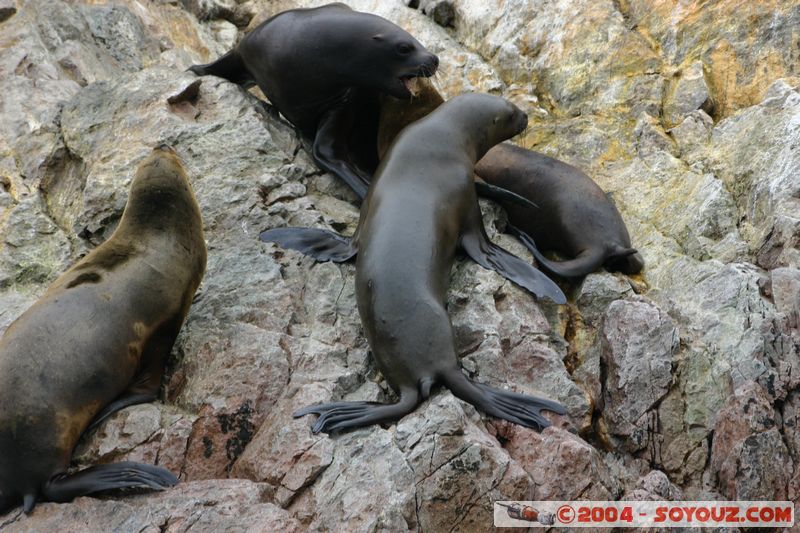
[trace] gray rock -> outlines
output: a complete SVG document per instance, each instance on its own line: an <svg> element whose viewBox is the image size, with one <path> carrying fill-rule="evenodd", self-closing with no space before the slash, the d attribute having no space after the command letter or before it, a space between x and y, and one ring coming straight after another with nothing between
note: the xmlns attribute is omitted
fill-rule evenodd
<svg viewBox="0 0 800 533"><path fill-rule="evenodd" d="M599 325L600 320L612 302L623 299L634 294L630 283L624 276L603 272L590 274L585 277L580 287L576 300L580 313L585 324L591 326Z"/></svg>
<svg viewBox="0 0 800 533"><path fill-rule="evenodd" d="M790 327L797 329L800 325L800 271L796 268L777 268L771 271L771 292L777 311L786 315Z"/></svg>
<svg viewBox="0 0 800 533"><path fill-rule="evenodd" d="M423 0L419 2L418 7L422 12L430 17L439 25L446 28L454 26L456 13L455 8L452 1L448 0Z"/></svg>
<svg viewBox="0 0 800 533"><path fill-rule="evenodd" d="M191 13L195 15L200 21L206 21L216 19L227 19L233 16L237 3L233 0L181 0L182 5Z"/></svg>
<svg viewBox="0 0 800 533"><path fill-rule="evenodd" d="M643 434L647 426L646 415L667 392L672 381L672 360L678 348L678 330L670 317L650 300L637 296L627 300L619 300L611 303L604 318L600 338L603 361L606 368L606 378L604 395L605 403L604 415L611 433L626 438L625 445L636 451L647 444Z"/></svg>
<svg viewBox="0 0 800 533"><path fill-rule="evenodd" d="M122 211L134 167L155 143L170 141L184 159L202 209L209 249L208 271L171 358L161 400L119 412L82 440L75 466L126 459L162 464L181 476L182 485L165 493L84 498L67 505L41 504L28 519L9 513L0 520L4 531L96 528L103 530L313 530L486 531L493 499L738 498L796 498L800 491L798 422L800 350L798 327L798 93L794 75L797 2L674 6L670 3L517 0L452 2L455 25L446 31L425 15L398 2L351 0L352 8L382 15L408 30L442 59L436 83L447 97L472 90L509 97L529 114L529 129L514 142L579 166L612 195L648 268L633 278L599 271L578 284L562 284L573 304L558 307L535 301L523 290L464 258L454 266L447 303L463 368L476 381L559 400L569 412L541 434L486 416L441 388L407 417L389 426L366 428L333 438L309 433L311 418L293 419L290 414L307 404L343 399L389 402L396 399L369 355L354 302L353 265L316 264L300 254L257 241L260 230L288 225L321 227L351 234L359 217L354 195L333 177L317 170L297 135L253 96L227 81L183 72L190 64L210 61L228 50L244 29L286 8L322 5L330 0L140 2L121 0L112 5L40 0L8 4L18 12L0 25L0 89L4 93L0 140L0 332L29 306L57 274L110 235ZM502 232L505 214L491 202L481 201L488 233L497 243L529 261L525 248Z"/></svg>
<svg viewBox="0 0 800 533"><path fill-rule="evenodd" d="M684 119L677 125L667 131L675 140L680 152L680 157L687 161L690 165L703 161L703 152L711 138L711 133L713 126L713 119L704 111L701 109L688 113Z"/></svg>
<svg viewBox="0 0 800 533"><path fill-rule="evenodd" d="M695 61L675 75L672 82L667 90L664 106L664 119L668 126L680 124L688 115L706 105L710 110L710 92L705 80L703 70L703 63Z"/></svg>

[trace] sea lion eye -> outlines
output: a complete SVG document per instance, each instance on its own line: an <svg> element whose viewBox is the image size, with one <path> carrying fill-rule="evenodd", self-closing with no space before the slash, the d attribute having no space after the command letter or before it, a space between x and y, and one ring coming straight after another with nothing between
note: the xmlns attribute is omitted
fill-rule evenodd
<svg viewBox="0 0 800 533"><path fill-rule="evenodd" d="M495 116L493 120L493 124L497 124L499 122L500 118L499 116Z"/></svg>
<svg viewBox="0 0 800 533"><path fill-rule="evenodd" d="M412 45L408 43L399 43L396 47L397 52L401 55L405 55L410 54L413 50L413 45Z"/></svg>

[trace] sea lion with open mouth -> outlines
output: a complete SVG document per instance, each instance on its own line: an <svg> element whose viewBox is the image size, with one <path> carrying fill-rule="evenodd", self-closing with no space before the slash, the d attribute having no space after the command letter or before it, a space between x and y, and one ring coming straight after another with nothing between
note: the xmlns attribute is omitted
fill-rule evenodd
<svg viewBox="0 0 800 533"><path fill-rule="evenodd" d="M321 261L345 261L357 254L356 279L357 304L371 350L381 372L400 397L398 403L387 405L371 402L339 402L310 406L295 413L295 417L313 413L320 415L312 430L330 432L398 419L411 411L426 397L435 383L442 383L457 396L493 416L540 430L550 424L540 411L546 409L562 415L565 411L559 403L481 385L468 379L460 369L445 301L451 268L459 245L479 264L497 272L534 293L560 303L567 301L558 287L535 268L489 241L485 233L473 181L473 165L491 146L524 130L528 117L515 106L501 98L483 94L467 94L456 97L426 117L405 129L397 138L382 161L362 208L356 233L351 240L329 231L309 228L281 228L262 232L261 239L306 253Z"/></svg>
<svg viewBox="0 0 800 533"><path fill-rule="evenodd" d="M379 105L378 96L382 93L401 98L411 97L415 89L415 77L434 75L439 63L438 57L428 51L410 34L387 20L375 15L355 11L343 4L337 3L315 8L290 10L278 14L262 23L245 36L236 47L211 64L191 66L190 70L199 75L216 75L246 87L257 84L273 105L307 138L313 140L313 158L320 167L344 180L362 200L365 196L372 172L378 165L376 142Z"/></svg>
<svg viewBox="0 0 800 533"><path fill-rule="evenodd" d="M179 159L169 147L159 147L139 165L121 221L112 236L58 278L36 302L9 326L0 341L0 514L22 502L26 513L32 510L37 500L65 502L82 495L119 488L145 488L160 490L178 483L174 475L162 467L130 462L97 465L67 475L73 450L83 432L121 408L155 399L160 387L165 363L207 265L201 213Z"/></svg>

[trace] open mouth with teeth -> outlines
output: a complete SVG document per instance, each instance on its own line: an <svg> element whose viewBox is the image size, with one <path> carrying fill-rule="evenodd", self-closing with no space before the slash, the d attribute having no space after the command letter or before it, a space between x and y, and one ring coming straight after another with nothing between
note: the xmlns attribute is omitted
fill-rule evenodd
<svg viewBox="0 0 800 533"><path fill-rule="evenodd" d="M414 97L418 96L422 88L420 76L409 76L405 77L401 77L400 80L403 84L403 85L410 95Z"/></svg>

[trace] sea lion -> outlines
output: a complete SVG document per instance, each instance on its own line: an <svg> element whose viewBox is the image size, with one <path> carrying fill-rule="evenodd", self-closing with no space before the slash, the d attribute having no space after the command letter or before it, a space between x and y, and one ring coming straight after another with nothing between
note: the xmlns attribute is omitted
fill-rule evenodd
<svg viewBox="0 0 800 533"><path fill-rule="evenodd" d="M510 233L515 234L531 252L541 269L551 274L567 278L583 277L601 267L631 275L640 272L645 264L640 253L632 247L628 230L616 206L601 188L580 169L556 159L507 143L494 147L476 166L476 174L486 181L530 199L538 205L538 209L531 210L503 200L497 200L508 213ZM551 260L542 255L539 248L554 251L570 259L562 261Z"/></svg>
<svg viewBox="0 0 800 533"><path fill-rule="evenodd" d="M178 483L176 477L164 468L133 462L125 462L93 466L73 474L67 474L73 448L94 419L95 424L123 407L155 399L161 384L164 365L205 270L206 252L200 211L178 156L166 146L155 149L138 168L123 215L112 236L59 277L30 308L10 325L0 340L0 514L23 501L25 513L31 512L37 500L63 502L82 495L113 489L139 487L160 490Z"/></svg>
<svg viewBox="0 0 800 533"><path fill-rule="evenodd" d="M320 416L312 430L330 432L397 419L412 411L428 395L433 384L442 383L458 397L491 415L529 427L542 428L550 424L540 412L544 408L563 415L564 409L555 402L493 388L468 380L459 367L451 324L444 305L450 272L459 245L484 268L492 268L536 294L564 304L565 296L552 281L528 264L490 242L485 233L472 177L474 163L493 145L524 130L528 117L514 105L498 97L482 94L467 94L456 97L403 131L394 142L380 166L360 213L359 223L352 240L322 229L296 228L271 229L261 234L261 239L301 251L321 261L344 261L357 254L355 283L358 309L374 359L387 381L399 395L399 402L389 405L367 402L337 402L307 407L293 414L297 417L313 413Z"/></svg>
<svg viewBox="0 0 800 533"><path fill-rule="evenodd" d="M355 11L340 2L319 7L284 11L263 22L244 37L235 48L210 64L192 66L189 70L198 75L216 75L246 87L257 84L273 105L307 138L313 140L313 158L320 167L342 179L363 199L371 176L378 163L376 146L379 94L383 93L402 98L411 97L415 78L431 76L438 67L439 59L404 30L380 16Z"/></svg>
<svg viewBox="0 0 800 533"><path fill-rule="evenodd" d="M477 176L501 190L508 190L534 203L537 207L527 206L489 190L483 195L493 199L506 209L509 221L509 232L516 235L532 253L542 269L551 274L567 278L581 277L603 266L609 270L632 274L640 272L645 264L641 254L631 246L630 237L625 224L615 205L593 180L578 168L553 158L504 142L490 149L474 168ZM428 80L418 80L418 93L413 99L388 97L383 98L378 137L379 157L383 157L392 141L403 128L440 106L445 101ZM564 261L554 261L543 256L540 250L551 250L571 259Z"/></svg>

